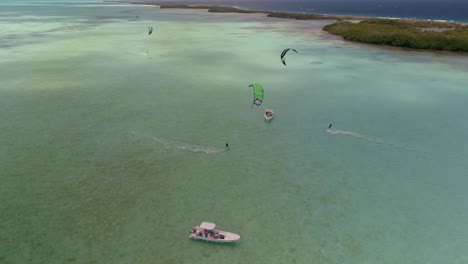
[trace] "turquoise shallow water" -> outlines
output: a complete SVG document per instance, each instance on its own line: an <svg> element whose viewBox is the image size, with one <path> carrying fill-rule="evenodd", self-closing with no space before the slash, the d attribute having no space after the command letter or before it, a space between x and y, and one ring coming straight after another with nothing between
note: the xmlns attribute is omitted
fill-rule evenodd
<svg viewBox="0 0 468 264"><path fill-rule="evenodd" d="M271 19L258 15L212 14L203 11L163 10L154 7L114 4L62 2L58 4L45 1L19 5L9 1L1 4L0 95L0 198L0 262L9 263L418 263L468 263L467 151L468 65L467 56L393 50L349 43L326 35L320 29L326 22ZM216 222L219 228L239 233L242 241L232 245L213 245L187 239L189 227L206 220ZM246 86L259 81L265 88L265 101L260 109L251 109L252 91ZM296 48L300 54L288 53L287 68L280 63L279 55L286 46ZM263 107L273 108L277 115L269 124L263 123ZM149 24L156 29L151 36L146 35ZM224 150L225 141L230 143L230 150Z"/></svg>

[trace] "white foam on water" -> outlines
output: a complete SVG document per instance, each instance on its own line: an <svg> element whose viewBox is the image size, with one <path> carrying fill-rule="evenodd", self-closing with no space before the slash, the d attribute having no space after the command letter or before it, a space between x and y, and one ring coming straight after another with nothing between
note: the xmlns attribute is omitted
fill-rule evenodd
<svg viewBox="0 0 468 264"><path fill-rule="evenodd" d="M362 139L373 142L378 143L383 143L385 142L379 139L375 139L355 132L349 131L338 130L332 129L326 129L326 132L333 135L348 135L353 137Z"/></svg>
<svg viewBox="0 0 468 264"><path fill-rule="evenodd" d="M350 136L356 138L379 144L383 144L389 146L400 148L410 151L417 151L416 149L407 147L407 146L395 143L386 142L386 141L380 139L374 138L351 131L338 130L334 129L326 129L325 131L330 134L335 135L343 135Z"/></svg>
<svg viewBox="0 0 468 264"><path fill-rule="evenodd" d="M167 149L176 149L187 150L192 152L197 153L201 152L207 154L216 154L224 151L227 149L222 148L218 148L202 146L180 142L170 140L148 135L143 135L135 132L131 132L131 134L135 135L135 136L151 140L156 142L162 145Z"/></svg>
<svg viewBox="0 0 468 264"><path fill-rule="evenodd" d="M144 56L148 56L149 54L148 53L134 52L129 51L129 53L140 55Z"/></svg>

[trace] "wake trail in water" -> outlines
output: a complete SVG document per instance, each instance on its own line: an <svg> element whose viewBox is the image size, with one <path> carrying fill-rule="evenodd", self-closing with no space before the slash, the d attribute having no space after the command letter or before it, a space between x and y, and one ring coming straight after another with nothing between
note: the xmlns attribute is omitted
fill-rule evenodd
<svg viewBox="0 0 468 264"><path fill-rule="evenodd" d="M135 52L127 51L130 53L144 56L148 56L150 54L147 53Z"/></svg>
<svg viewBox="0 0 468 264"><path fill-rule="evenodd" d="M382 144L386 143L383 140L377 139L372 138L355 132L349 131L338 130L332 129L326 129L326 132L333 135L346 135L361 139L377 143Z"/></svg>
<svg viewBox="0 0 468 264"><path fill-rule="evenodd" d="M197 153L201 152L207 154L216 154L224 151L227 149L222 148L218 148L202 146L184 143L161 138L147 135L140 134L135 132L130 133L138 137L147 139L158 143L164 146L164 148L169 149L177 149L186 150Z"/></svg>
<svg viewBox="0 0 468 264"><path fill-rule="evenodd" d="M326 129L325 131L330 134L335 135L341 135L350 136L356 138L379 144L382 144L390 146L404 149L410 151L417 151L417 150L403 145L394 143L390 143L380 139L374 138L364 135L355 132L349 131L340 130L332 129Z"/></svg>

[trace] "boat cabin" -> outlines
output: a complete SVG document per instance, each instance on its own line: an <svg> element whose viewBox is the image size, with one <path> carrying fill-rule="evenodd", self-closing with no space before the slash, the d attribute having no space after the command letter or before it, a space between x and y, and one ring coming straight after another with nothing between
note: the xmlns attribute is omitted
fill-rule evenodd
<svg viewBox="0 0 468 264"><path fill-rule="evenodd" d="M192 228L192 234L196 234L196 236L204 238L220 239L224 239L225 236L221 234L220 235L218 230L215 230L216 225L214 223L206 222L202 222L198 228L196 227Z"/></svg>

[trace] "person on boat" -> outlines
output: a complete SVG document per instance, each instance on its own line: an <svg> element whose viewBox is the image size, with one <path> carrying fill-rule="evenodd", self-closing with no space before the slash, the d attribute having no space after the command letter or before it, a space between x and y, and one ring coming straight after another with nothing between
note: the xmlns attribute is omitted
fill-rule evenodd
<svg viewBox="0 0 468 264"><path fill-rule="evenodd" d="M328 128L329 130L332 126L332 123L331 125L330 123Z"/></svg>

